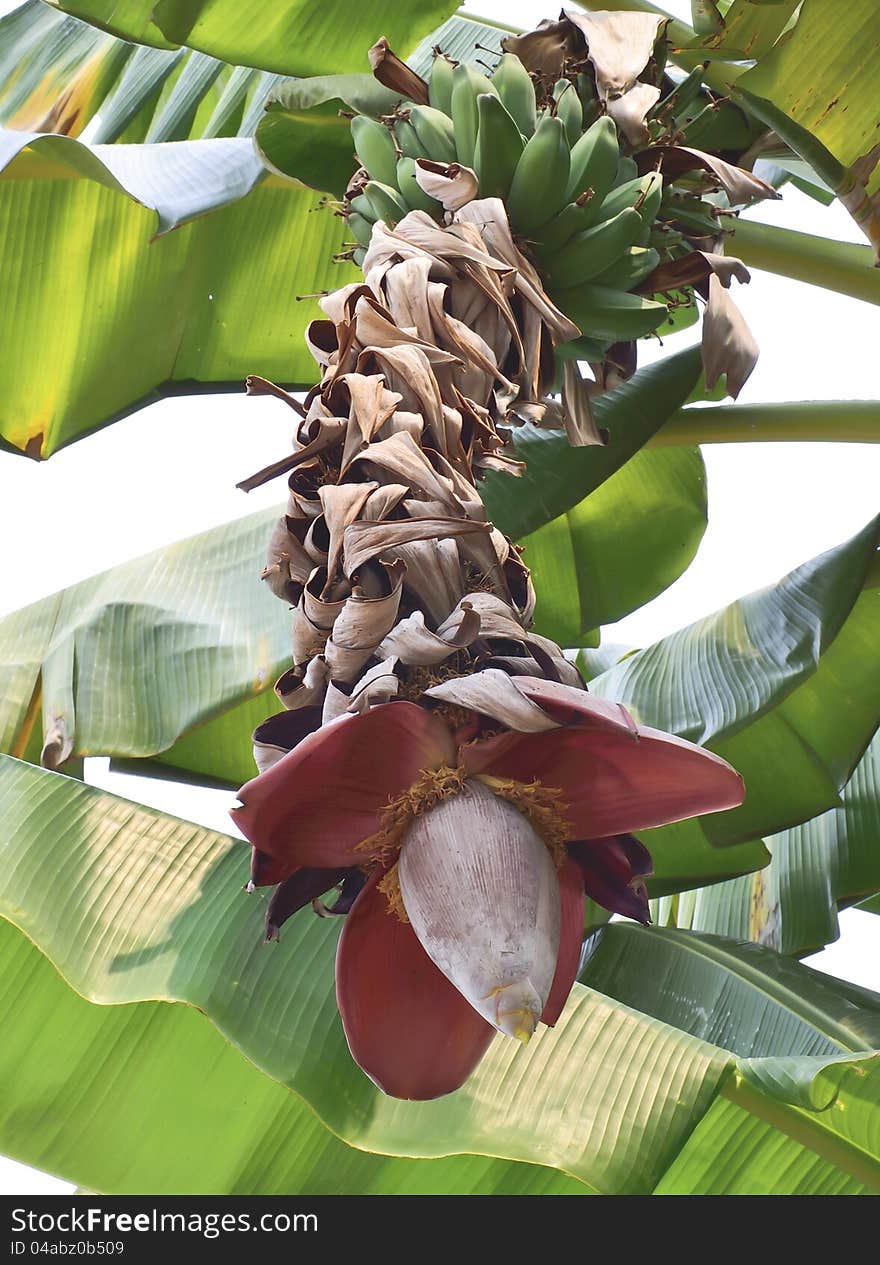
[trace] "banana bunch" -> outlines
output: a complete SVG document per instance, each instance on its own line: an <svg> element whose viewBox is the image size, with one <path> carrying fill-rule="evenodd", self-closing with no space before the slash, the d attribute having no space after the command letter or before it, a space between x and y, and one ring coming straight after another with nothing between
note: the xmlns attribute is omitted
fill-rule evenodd
<svg viewBox="0 0 880 1265"><path fill-rule="evenodd" d="M512 229L537 266L553 299L589 336L589 350L650 334L667 318L667 306L637 293L660 263L687 251L686 236L706 237L719 231L713 208L694 195L666 185L656 170L641 175L634 159L621 151L617 127L608 115L600 113L590 84L582 76L559 80L550 90L535 81L517 56L505 52L490 78L472 63L455 64L438 51L428 86L429 103L406 105L382 120L356 115L350 126L360 169L343 203L358 262L362 261L375 222L382 220L391 228L412 209L421 209L443 222L444 208L424 191L417 178L417 160L473 169L479 183L478 197L500 197L505 203ZM698 87L696 74L685 86L686 98Z"/></svg>

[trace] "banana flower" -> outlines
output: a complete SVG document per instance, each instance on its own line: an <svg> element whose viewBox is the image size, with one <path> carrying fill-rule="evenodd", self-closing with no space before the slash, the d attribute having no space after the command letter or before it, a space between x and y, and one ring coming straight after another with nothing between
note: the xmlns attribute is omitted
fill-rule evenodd
<svg viewBox="0 0 880 1265"><path fill-rule="evenodd" d="M624 707L559 682L488 669L433 685L419 699L387 702L324 724L284 752L282 737L260 775L242 787L233 819L252 845L252 885L278 885L268 907L267 938L276 938L283 920L336 885L342 886L337 906L321 911L347 914L336 954L336 995L348 1043L355 1061L386 1094L405 1099L432 1099L457 1089L475 1068L497 1031L526 1042L540 1022L553 1026L561 1013L579 968L586 893L611 910L647 920L644 876L651 871L650 855L630 832L741 804L744 793L741 777L721 758L678 737L637 725Z"/></svg>

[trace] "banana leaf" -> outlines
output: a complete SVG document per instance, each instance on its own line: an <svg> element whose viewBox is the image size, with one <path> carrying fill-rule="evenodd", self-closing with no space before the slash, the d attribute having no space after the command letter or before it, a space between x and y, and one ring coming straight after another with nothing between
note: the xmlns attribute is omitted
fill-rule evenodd
<svg viewBox="0 0 880 1265"><path fill-rule="evenodd" d="M849 541L802 565L775 585L765 588L641 651L633 653L591 681L591 691L626 704L640 723L671 731L708 747L731 762L743 775L747 790L745 804L730 812L645 832L643 838L655 857L654 896L682 889L681 876L667 868L669 858L681 859L711 843L722 850L706 854L719 866L715 877L724 879L723 864L736 864L742 849L752 854L756 838L781 831L839 805L840 795L880 721L880 666L873 651L880 637L880 571L876 562L880 520L875 520Z"/></svg>
<svg viewBox="0 0 880 1265"><path fill-rule="evenodd" d="M811 0L802 7L795 26L763 58L738 81L738 86L770 102L824 145L844 167L850 167L877 145L876 62L871 55L880 41L880 11L873 0L852 0L843 7L834 0ZM871 194L880 189L880 170L872 164L863 183Z"/></svg>
<svg viewBox="0 0 880 1265"><path fill-rule="evenodd" d="M239 390L248 372L304 385L314 378L314 364L303 343L304 328L317 311L316 304L295 298L350 279L354 270L330 263L343 237L342 222L318 205L317 195L276 178L264 179L249 140L232 138L145 146L89 146L70 138L4 132L0 134L0 221L6 246L0 266L0 284L5 295L0 333L5 348L0 433L10 447L40 458L160 395L200 383Z"/></svg>
<svg viewBox="0 0 880 1265"><path fill-rule="evenodd" d="M580 504L524 539L524 559L532 570L538 596L535 618L536 630L564 645L585 645L584 636L602 624L615 622L659 594L679 577L694 558L705 530L708 515L705 466L698 449L678 447L661 453L644 450L634 456Z"/></svg>
<svg viewBox="0 0 880 1265"><path fill-rule="evenodd" d="M262 900L242 893L247 851L241 843L97 791L73 780L2 756L0 763L0 810L4 824L6 863L0 883L0 910L48 957L75 991L104 1007L125 1007L131 1014L153 999L195 1007L265 1075L295 1090L343 1140L372 1152L432 1158L462 1154L492 1156L558 1168L601 1192L648 1193L695 1163L689 1139L708 1113L727 1100L756 1121L770 1141L812 1150L821 1138L823 1160L848 1175L848 1189L863 1189L880 1179L856 1114L842 1123L827 1109L855 1083L865 1103L875 1095L878 1060L868 1047L834 1041L844 1052L804 1055L801 1042L781 1037L772 1054L741 1056L578 984L556 1029L543 1031L526 1048L498 1038L469 1083L453 1096L425 1105L386 1100L350 1062L336 1011L332 977L337 921L299 916L287 925L280 945L261 945ZM46 1082L34 1060L21 1092L44 1093ZM869 1025L878 1000L866 993L861 1004ZM818 1039L828 1023L818 1012L812 1016ZM774 1174L781 1188L791 1179L784 1168ZM741 1022L753 1023L753 1007L746 1006ZM845 988L836 1012L853 994ZM70 1062L74 1084L79 1061Z"/></svg>
<svg viewBox="0 0 880 1265"><path fill-rule="evenodd" d="M489 471L480 491L491 519L504 523L507 533L520 540L581 503L640 449L687 400L701 376L700 348L690 348L640 370L633 378L591 403L595 422L609 432L608 445L571 448L564 432L540 428L528 423L515 429L513 439L518 458L526 462L526 469L520 478Z"/></svg>
<svg viewBox="0 0 880 1265"><path fill-rule="evenodd" d="M277 0L270 8L256 0L160 0L51 0L56 7L125 39L166 49L184 45L223 60L291 76L365 70L366 51L382 33L403 57L457 7L449 0L377 0L360 7L333 0Z"/></svg>
<svg viewBox="0 0 880 1265"><path fill-rule="evenodd" d="M766 837L772 863L759 873L656 902L655 916L660 923L756 941L782 954L803 956L839 938L838 910L862 901L880 888L880 741L876 736L841 793L841 805L789 830Z"/></svg>
<svg viewBox="0 0 880 1265"><path fill-rule="evenodd" d="M0 1053L0 1076L8 1089L0 1106L0 1144L6 1154L98 1192L121 1194L588 1194L589 1187L550 1168L465 1155L435 1160L392 1158L351 1148L327 1129L301 1099L261 1072L193 1008L154 1001L116 1006L93 1006L70 988L47 960L12 924L0 919L0 1006L5 1034Z"/></svg>
<svg viewBox="0 0 880 1265"><path fill-rule="evenodd" d="M695 1131L682 1157L672 1165L655 1191L659 1194L735 1193L770 1194L863 1193L864 1185L874 1189L878 1180L876 1122L880 1080L878 1062L861 1062L856 1052L877 1048L880 1037L880 996L793 963L765 949L721 937L653 929L620 922L596 932L587 943L580 978L603 993L738 1055L738 1075L725 1087ZM782 1091L783 1111L765 1096Z"/></svg>

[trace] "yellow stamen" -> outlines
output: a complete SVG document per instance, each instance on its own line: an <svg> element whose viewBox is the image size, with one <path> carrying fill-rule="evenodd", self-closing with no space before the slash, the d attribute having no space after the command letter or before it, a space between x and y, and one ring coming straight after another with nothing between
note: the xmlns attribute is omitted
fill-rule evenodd
<svg viewBox="0 0 880 1265"><path fill-rule="evenodd" d="M414 784L386 807L381 816L382 829L358 843L356 850L381 866L394 861L377 886L387 898L389 910L403 922L409 922L401 893L396 859L405 840L406 834L416 817L432 809L444 799L461 792L469 774L461 767L443 766L436 770L424 770ZM536 780L529 784L483 774L474 776L496 795L510 803L525 816L534 831L546 845L557 867L561 868L567 856L565 845L570 829L562 811L565 806L558 802L560 790L546 787ZM527 1041L533 1029L518 1025L515 1034L522 1041Z"/></svg>
<svg viewBox="0 0 880 1265"><path fill-rule="evenodd" d="M423 770L416 782L399 797L388 804L381 816L382 826L380 830L360 842L355 850L366 854L370 859L383 863L387 862L398 852L407 829L415 818L434 807L442 800L461 791L467 775L463 769L444 766L436 770Z"/></svg>

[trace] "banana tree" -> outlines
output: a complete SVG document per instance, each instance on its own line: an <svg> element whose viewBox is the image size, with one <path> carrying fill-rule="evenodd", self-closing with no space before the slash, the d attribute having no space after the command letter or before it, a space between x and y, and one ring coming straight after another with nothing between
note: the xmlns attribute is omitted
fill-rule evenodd
<svg viewBox="0 0 880 1265"><path fill-rule="evenodd" d="M102 1191L406 1190L583 1193L860 1192L880 1185L869 1125L876 1111L879 997L823 979L790 958L834 936L834 909L880 890L860 796L876 796L871 743L879 722L877 522L771 587L639 654L609 653L595 631L657 594L690 563L706 520L699 442L707 438L832 437L806 405L693 407L743 388L759 352L731 294L753 262L872 301L877 208L865 90L828 58L805 105L792 88L840 15L828 3L696 5L692 28L643 3L564 14L525 35L452 14L452 5L365 6L353 24L345 5L230 6L65 4L66 18L31 0L4 20L0 201L16 241L5 314L18 356L4 383L3 435L10 449L42 458L162 392L246 386L290 407L294 450L241 480L245 491L284 477L287 503L50 596L0 623L5 664L0 781L6 839L3 1001L12 1014L0 1148ZM236 789L235 825L253 844L248 872L243 844L93 790L74 777L78 759L98 753L131 769ZM838 196L869 238L843 255L739 217L792 180L819 198ZM188 1147L173 1170L163 1159L178 1137L198 1138L228 1095L259 1103L203 1167ZM703 317L700 347L639 369L638 341ZM119 1113L88 1110L107 1085L86 1064L96 1042L108 1065L140 1069ZM855 4L842 23L852 47L872 33L872 6ZM254 304L255 277L276 278L280 259L293 282ZM37 1037L54 1051L22 1077L13 1070ZM870 411L851 410L858 438L874 438ZM68 1137L41 1122L73 1112ZM750 1161L725 1165L732 1138Z"/></svg>

